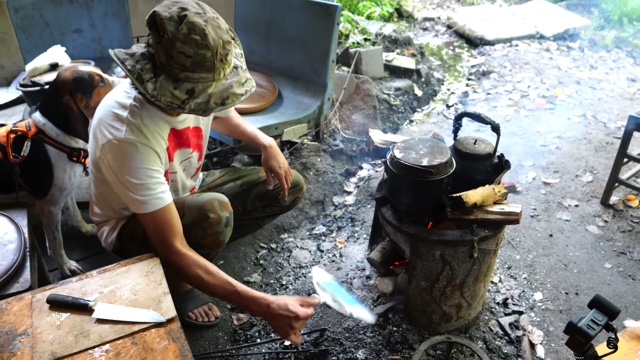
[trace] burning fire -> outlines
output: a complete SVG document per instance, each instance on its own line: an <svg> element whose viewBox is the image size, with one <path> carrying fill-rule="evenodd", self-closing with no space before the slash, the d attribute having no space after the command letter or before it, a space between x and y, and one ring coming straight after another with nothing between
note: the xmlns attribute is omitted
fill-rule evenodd
<svg viewBox="0 0 640 360"><path fill-rule="evenodd" d="M433 221L430 221L428 224L427 228L430 229L433 225Z"/></svg>
<svg viewBox="0 0 640 360"><path fill-rule="evenodd" d="M394 265L391 265L390 268L391 269L399 267L403 267L407 265L409 261L410 260L401 260L403 261L398 261L394 262Z"/></svg>

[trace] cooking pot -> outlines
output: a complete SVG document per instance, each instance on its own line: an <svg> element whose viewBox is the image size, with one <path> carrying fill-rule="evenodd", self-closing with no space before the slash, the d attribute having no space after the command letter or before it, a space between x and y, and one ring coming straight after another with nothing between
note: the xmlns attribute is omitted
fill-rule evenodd
<svg viewBox="0 0 640 360"><path fill-rule="evenodd" d="M39 103L44 93L48 87L53 81L62 67L73 65L80 65L95 66L95 62L91 60L72 60L71 62L65 65L61 66L54 65L50 71L34 76L30 78L25 76L20 79L18 83L17 88L22 94L28 106L33 107Z"/></svg>
<svg viewBox="0 0 640 360"><path fill-rule="evenodd" d="M450 149L456 164L455 170L453 174L450 190L452 195L454 194L477 188L482 186L492 184L498 180L511 168L511 164L502 153L497 154L497 150L500 138L500 125L485 115L480 113L466 111L460 113L454 117L453 124L453 138L454 142ZM458 137L458 133L462 127L462 121L465 117L482 124L489 126L497 136L495 146L488 140L475 136Z"/></svg>
<svg viewBox="0 0 640 360"><path fill-rule="evenodd" d="M446 209L447 199L452 174L456 166L448 147L440 141L430 138L416 137L403 140L392 146L387 154L385 162L385 192L392 206L405 220L410 221L442 216Z"/></svg>

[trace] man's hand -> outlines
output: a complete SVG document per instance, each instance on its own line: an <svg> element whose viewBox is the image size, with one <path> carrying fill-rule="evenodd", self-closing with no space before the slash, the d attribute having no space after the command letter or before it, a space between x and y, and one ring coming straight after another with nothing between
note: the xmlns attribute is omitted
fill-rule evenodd
<svg viewBox="0 0 640 360"><path fill-rule="evenodd" d="M211 128L216 131L238 140L245 142L261 150L262 154L262 165L266 175L268 188L272 189L274 185L274 177L281 187L281 198L286 199L288 195L288 191L291 183L292 175L289 165L274 139L268 136L247 121L233 109L226 110L223 116L215 116L211 124Z"/></svg>
<svg viewBox="0 0 640 360"><path fill-rule="evenodd" d="M288 190L291 184L292 176L291 170L287 161L274 140L272 139L268 144L262 148L262 165L265 172L267 182L267 186L270 191L274 185L274 179L277 180L281 187L281 199L287 199L288 194Z"/></svg>
<svg viewBox="0 0 640 360"><path fill-rule="evenodd" d="M269 305L265 312L258 315L267 321L277 335L282 338L298 345L302 342L302 337L300 333L306 322L315 312L315 306L320 303L319 296L313 296L306 297L296 296L274 296L269 303Z"/></svg>

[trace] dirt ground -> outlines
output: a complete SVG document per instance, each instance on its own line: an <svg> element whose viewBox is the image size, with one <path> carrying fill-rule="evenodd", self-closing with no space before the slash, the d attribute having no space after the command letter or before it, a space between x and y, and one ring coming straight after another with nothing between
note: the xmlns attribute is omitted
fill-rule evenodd
<svg viewBox="0 0 640 360"><path fill-rule="evenodd" d="M544 333L545 359L573 359L565 344L564 326L572 316L588 314L587 302L598 292L622 309L615 325L622 330L625 318L640 319L640 275L639 210L624 206L620 211L599 202L628 115L639 109L640 58L635 50L603 48L591 35L559 40L530 40L470 49L436 21L413 24L406 32L416 42L402 45L417 51L416 56L428 69L428 78L409 77L424 93L394 89L393 80L404 76L393 76L376 82L382 130L409 136L426 136L436 130L451 145L451 117L463 109L482 112L501 124L502 133L499 149L513 164L503 180L516 183L520 191L510 194L508 202L523 205L522 223L507 227L483 310L470 328L451 333L468 339L486 352L490 359L521 359L520 350L495 324L495 320L513 312L514 306L530 317L532 325ZM301 349L325 348L329 350L295 354L295 359L389 359L393 356L409 360L419 345L431 335L407 324L401 299L380 294L376 288L376 273L365 260L374 208L373 193L383 173L379 157L368 151L365 142L340 134L335 127L324 143L305 142L288 153L292 167L304 174L308 190L300 206L259 233L229 245L216 264L230 274L256 288L274 294L313 294L309 269L317 264L336 276L366 304L380 311L385 304L399 302L381 313L374 326L344 316L325 305L319 306L316 314L307 324L306 330L328 328L327 339L320 344L316 335L306 338ZM227 314L219 327L209 330L185 329L194 355L224 347L268 339L274 336L264 321L253 318L237 326ZM460 135L479 134L492 141L496 138L487 128L467 121ZM343 184L360 172L355 193L345 192ZM244 351L266 351L283 348L279 344L258 346ZM274 354L240 358L291 359L291 355ZM435 47L445 51L430 57L423 51ZM451 54L463 60L446 69ZM242 309L227 306L224 313L242 313ZM428 37L429 47L419 44ZM594 343L606 340L602 333ZM638 140L631 147L640 150ZM621 189L616 196L628 194Z"/></svg>

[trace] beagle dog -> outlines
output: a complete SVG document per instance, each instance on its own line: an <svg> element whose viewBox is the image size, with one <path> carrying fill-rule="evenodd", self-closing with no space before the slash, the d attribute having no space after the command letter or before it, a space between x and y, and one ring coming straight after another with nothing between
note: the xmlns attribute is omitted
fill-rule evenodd
<svg viewBox="0 0 640 360"><path fill-rule="evenodd" d="M103 98L119 83L120 79L106 75L96 67L71 65L62 68L44 93L42 98L31 118L12 124L0 126L0 197L4 201L14 198L26 191L31 195L36 213L40 217L45 234L48 252L58 266L63 278L83 273L81 266L68 258L64 250L60 224L62 210L66 214L70 223L86 235L95 235L97 230L95 225L86 223L83 219L77 205L73 194L80 178L88 174L87 169L89 126L97 107Z"/></svg>

